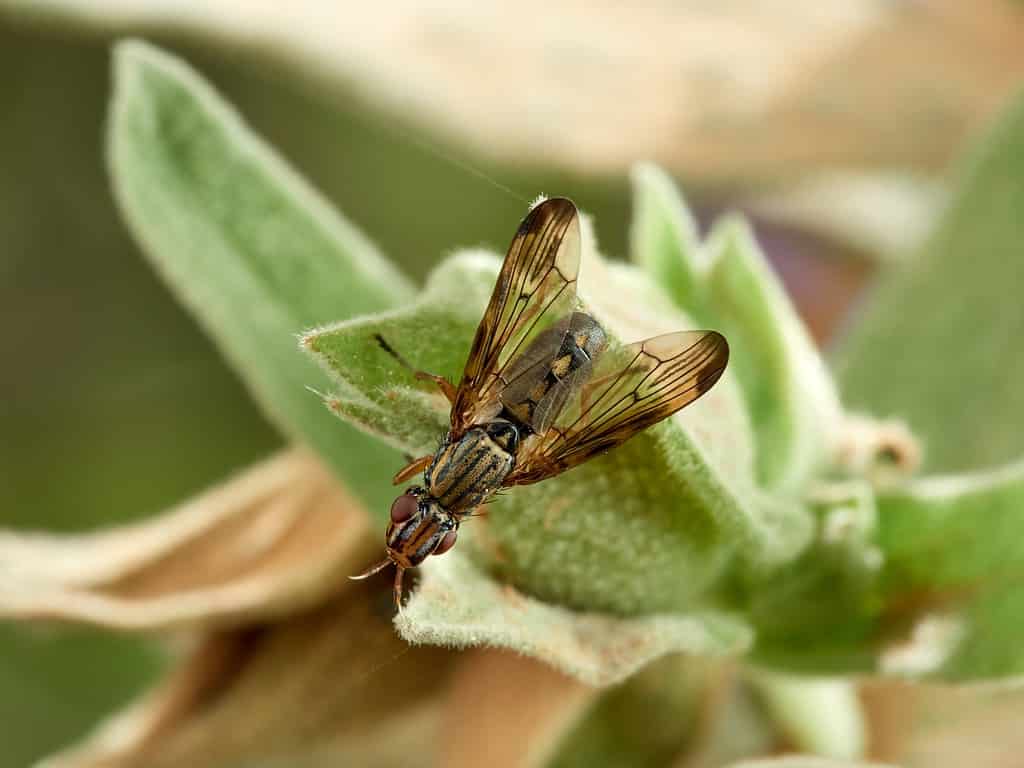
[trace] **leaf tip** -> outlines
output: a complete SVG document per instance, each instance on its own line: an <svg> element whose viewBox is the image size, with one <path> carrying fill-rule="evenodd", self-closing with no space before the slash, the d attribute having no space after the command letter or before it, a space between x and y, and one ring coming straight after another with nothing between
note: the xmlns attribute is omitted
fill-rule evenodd
<svg viewBox="0 0 1024 768"><path fill-rule="evenodd" d="M730 245L739 245L743 247L760 247L750 223L744 215L735 211L730 211L715 220L707 239L711 252L715 253Z"/></svg>
<svg viewBox="0 0 1024 768"><path fill-rule="evenodd" d="M115 67L121 68L133 65L137 62L153 56L159 56L163 55L156 47L139 38L129 37L115 41L112 48Z"/></svg>
<svg viewBox="0 0 1024 768"><path fill-rule="evenodd" d="M298 339L300 348L308 352L315 353L320 353L319 334L317 331L310 331L299 335Z"/></svg>
<svg viewBox="0 0 1024 768"><path fill-rule="evenodd" d="M643 266L671 293L678 306L690 306L699 294L700 275L704 270L698 224L683 195L670 175L660 167L650 162L638 162L630 170L633 204L629 235L631 257L634 262Z"/></svg>
<svg viewBox="0 0 1024 768"><path fill-rule="evenodd" d="M112 66L116 91L123 86L129 86L134 83L139 74L149 70L162 70L166 72L179 72L189 68L185 63L173 55L142 39L129 37L116 41L112 47Z"/></svg>
<svg viewBox="0 0 1024 768"><path fill-rule="evenodd" d="M653 162L649 161L638 161L633 164L630 169L629 175L635 189L639 189L649 184L668 185L672 184L671 178L660 166Z"/></svg>
<svg viewBox="0 0 1024 768"><path fill-rule="evenodd" d="M185 61L144 40L136 38L126 38L117 41L112 45L111 62L112 94L108 108L108 118L106 122L106 158L115 194L123 214L131 222L133 206L127 205L133 192L123 188L127 183L126 177L139 162L138 157L146 141L152 142L158 124L166 120L168 116L155 96L155 85L173 83L175 88L183 87L210 101L210 91L201 78Z"/></svg>

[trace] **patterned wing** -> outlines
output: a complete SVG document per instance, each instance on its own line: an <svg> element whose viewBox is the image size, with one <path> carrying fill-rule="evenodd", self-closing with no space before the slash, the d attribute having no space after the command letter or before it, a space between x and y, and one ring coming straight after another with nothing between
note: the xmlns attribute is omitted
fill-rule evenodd
<svg viewBox="0 0 1024 768"><path fill-rule="evenodd" d="M453 437L457 438L484 412L498 402L506 370L539 332L570 313L575 304L576 282L580 256L580 230L577 209L571 201L562 198L544 200L533 208L522 222L511 243L489 303L477 330L452 409L451 424Z"/></svg>
<svg viewBox="0 0 1024 768"><path fill-rule="evenodd" d="M532 448L525 446L517 460L517 466L505 481L505 485L530 484L563 472L619 445L646 428L672 415L708 391L722 375L728 362L729 350L725 337L714 331L690 331L667 334L636 343L616 351L609 350L600 360L592 377L580 390L577 404L565 410L559 422L546 433L535 438Z"/></svg>

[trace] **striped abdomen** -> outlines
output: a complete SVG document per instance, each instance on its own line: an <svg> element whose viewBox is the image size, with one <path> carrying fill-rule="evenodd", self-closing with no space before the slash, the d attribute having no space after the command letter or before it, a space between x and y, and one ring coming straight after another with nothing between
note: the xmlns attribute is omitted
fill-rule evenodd
<svg viewBox="0 0 1024 768"><path fill-rule="evenodd" d="M424 474L428 494L450 513L467 512L481 504L498 489L515 464L515 452L518 441L518 431L514 425L504 420L497 420L468 430L457 442L443 445Z"/></svg>

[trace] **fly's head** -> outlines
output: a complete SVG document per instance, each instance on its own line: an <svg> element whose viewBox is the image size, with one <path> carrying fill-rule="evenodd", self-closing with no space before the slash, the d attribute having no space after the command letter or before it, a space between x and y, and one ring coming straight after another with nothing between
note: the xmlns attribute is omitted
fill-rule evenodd
<svg viewBox="0 0 1024 768"><path fill-rule="evenodd" d="M417 566L431 554L440 555L452 548L456 541L459 519L444 510L422 487L412 486L393 502L390 512L390 520L386 532L386 559L375 565L362 574L350 578L361 579L374 574L393 563L396 567L394 590L396 606L401 607L402 579L405 569Z"/></svg>
<svg viewBox="0 0 1024 768"><path fill-rule="evenodd" d="M455 544L458 525L457 519L445 511L422 487L413 486L395 500L390 511L390 520L386 534L387 556L400 567L408 568L417 566L431 554L443 554Z"/></svg>

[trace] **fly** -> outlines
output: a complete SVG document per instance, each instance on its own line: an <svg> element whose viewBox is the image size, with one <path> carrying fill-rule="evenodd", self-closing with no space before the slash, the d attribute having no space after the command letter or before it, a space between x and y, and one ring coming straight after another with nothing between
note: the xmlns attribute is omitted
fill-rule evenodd
<svg viewBox="0 0 1024 768"><path fill-rule="evenodd" d="M454 547L460 522L476 513L496 492L505 487L534 483L559 474L607 451L693 402L714 385L726 368L729 352L725 337L714 331L680 331L610 350L604 330L592 316L577 310L576 283L580 257L580 228L577 208L566 198L552 198L539 203L527 215L514 236L487 307L479 325L458 388L443 377L415 370L416 378L434 382L451 404L450 427L436 453L413 460L395 475L394 484L401 484L422 473L423 484L410 486L392 505L386 536L386 558L355 578L365 578L394 563L394 599L400 608L404 571ZM406 367L413 368L379 336L381 346Z"/></svg>

